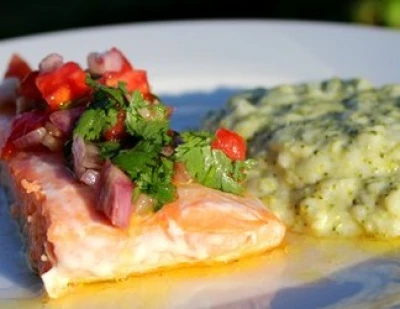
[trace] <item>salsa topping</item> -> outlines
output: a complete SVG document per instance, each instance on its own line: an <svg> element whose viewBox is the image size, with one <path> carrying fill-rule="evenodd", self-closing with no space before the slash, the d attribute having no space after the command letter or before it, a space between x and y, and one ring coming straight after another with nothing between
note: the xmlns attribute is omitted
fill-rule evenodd
<svg viewBox="0 0 400 309"><path fill-rule="evenodd" d="M68 62L49 71L40 72L36 78L36 85L51 110L57 110L62 109L65 105L70 103L75 100L79 99L89 94L90 89L85 81L86 77L86 74L76 62Z"/></svg>
<svg viewBox="0 0 400 309"><path fill-rule="evenodd" d="M170 128L170 119L173 109L162 102L158 97L151 93L145 70L135 70L119 50L114 48L102 54L93 53L88 56L89 69L85 71L75 62L63 62L62 57L52 53L42 61L38 71L27 70L20 87L20 95L25 99L31 100L30 110L18 115L13 122L9 136L2 150L2 157L6 158L18 151L61 151L60 145L77 179L97 191L96 207L117 227L128 227L132 212L145 214L159 209L178 198L176 187L177 183L197 182L209 187L234 194L242 194L243 190L242 184L253 164L253 160L246 160L246 144L241 136L224 128L218 129L215 134L199 131L176 132Z"/></svg>
<svg viewBox="0 0 400 309"><path fill-rule="evenodd" d="M200 183L206 186L227 192L237 194L242 193L243 189L241 184L245 178L249 169L253 166L255 161L239 159L232 160L224 151L228 151L226 146L221 149L214 146L215 142L212 142L213 138L219 139L217 130L216 138L211 133L203 132L186 132L182 133L182 137L183 143L176 148L175 155L176 161L184 163L186 169L190 175ZM222 139L220 143L225 146L227 142ZM223 129L231 134L233 132Z"/></svg>

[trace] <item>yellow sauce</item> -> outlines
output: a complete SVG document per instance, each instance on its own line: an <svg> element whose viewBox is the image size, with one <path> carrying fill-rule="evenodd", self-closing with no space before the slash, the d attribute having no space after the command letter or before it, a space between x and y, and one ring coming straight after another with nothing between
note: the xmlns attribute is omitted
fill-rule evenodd
<svg viewBox="0 0 400 309"><path fill-rule="evenodd" d="M278 290L317 281L337 272L350 271L356 266L373 259L385 256L400 248L400 240L383 241L359 238L351 239L323 239L292 233L288 233L284 243L276 249L261 255L245 258L228 264L208 266L186 267L137 276L118 282L109 282L90 284L75 288L68 296L55 300L51 300L44 297L36 299L24 300L7 300L0 303L1 309L28 308L42 308L46 309L61 308L73 309L78 308L158 308L173 307L182 304L188 305L192 298L196 303L200 299L211 298L207 304L223 302L227 303L237 301L242 298L263 297L272 300ZM392 296L388 301L394 301Z"/></svg>
<svg viewBox="0 0 400 309"><path fill-rule="evenodd" d="M107 282L88 284L74 288L69 295L55 300L46 298L45 296L36 299L22 300L7 300L0 303L0 307L9 309L24 308L44 308L48 309L57 308L101 308L133 308L137 309L142 308L164 308L171 296L185 297L186 284L192 285L188 288L194 290L196 285L210 285L219 281L223 284L229 281L231 277L242 278L244 279L261 268L273 267L277 263L285 256L285 245L270 252L256 256L248 257L231 263L208 266L184 267L177 269L165 270L139 276L134 276L126 280L115 282Z"/></svg>

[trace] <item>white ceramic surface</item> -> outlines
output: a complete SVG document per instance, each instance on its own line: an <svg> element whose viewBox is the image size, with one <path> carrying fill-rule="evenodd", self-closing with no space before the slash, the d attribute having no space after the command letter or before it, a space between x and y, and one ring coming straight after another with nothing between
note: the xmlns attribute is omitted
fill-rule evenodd
<svg viewBox="0 0 400 309"><path fill-rule="evenodd" d="M220 107L232 94L242 89L293 82L316 80L337 76L344 78L364 77L379 85L386 83L400 83L400 32L366 27L302 22L240 20L222 21L220 20L138 24L74 30L0 41L0 71L4 71L11 53L17 52L34 65L45 55L57 51L67 60L74 60L84 64L87 52L105 50L113 46L120 48L136 67L147 69L153 90L167 103L176 107L173 124L178 129L194 127L207 110ZM206 268L198 275L177 276L166 273L152 279L136 279L133 284L120 283L99 288L96 292L82 291L66 300L45 303L40 299L41 283L27 268L21 252L22 245L13 222L8 215L6 199L3 193L0 198L0 308L244 308L400 308L400 252L396 244L368 241L350 241L316 240L290 235L288 239L289 246L259 259L250 266L229 266L226 273L215 273Z"/></svg>

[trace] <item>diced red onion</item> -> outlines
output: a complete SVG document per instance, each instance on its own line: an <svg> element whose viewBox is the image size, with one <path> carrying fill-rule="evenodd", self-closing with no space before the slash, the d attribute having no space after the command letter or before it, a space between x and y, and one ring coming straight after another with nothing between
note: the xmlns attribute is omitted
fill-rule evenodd
<svg viewBox="0 0 400 309"><path fill-rule="evenodd" d="M152 119L152 115L150 109L147 107L143 107L138 110L139 114L145 119L147 120L151 120Z"/></svg>
<svg viewBox="0 0 400 309"><path fill-rule="evenodd" d="M90 143L86 143L83 138L78 135L73 139L72 148L73 160L74 172L79 179L80 179L86 170L87 169L94 169L99 170L102 168L104 161L101 157L98 149L95 145Z"/></svg>
<svg viewBox="0 0 400 309"><path fill-rule="evenodd" d="M85 152L84 154L82 163L83 167L88 168L100 169L103 165L104 161L100 155L100 153L98 147L91 143L85 143Z"/></svg>
<svg viewBox="0 0 400 309"><path fill-rule="evenodd" d="M166 146L164 146L161 151L161 154L167 157L170 157L174 152L174 148L172 146L168 145Z"/></svg>
<svg viewBox="0 0 400 309"><path fill-rule="evenodd" d="M176 162L174 165L174 169L173 180L174 183L189 183L193 181L193 179L189 173L188 173L184 164L185 163L180 162Z"/></svg>
<svg viewBox="0 0 400 309"><path fill-rule="evenodd" d="M101 75L108 71L112 71L116 72L121 70L123 65L123 59L121 55L118 51L112 49L106 52L102 53L93 52L89 54L87 58L88 68L91 74L96 74Z"/></svg>
<svg viewBox="0 0 400 309"><path fill-rule="evenodd" d="M73 163L74 171L75 175L79 178L82 176L86 169L83 167L82 163L84 158L85 152L85 144L83 138L79 136L75 136L73 140L72 147Z"/></svg>
<svg viewBox="0 0 400 309"><path fill-rule="evenodd" d="M59 151L63 148L64 143L62 139L55 137L51 135L47 133L48 134L46 134L41 142L41 143L52 151L54 152Z"/></svg>
<svg viewBox="0 0 400 309"><path fill-rule="evenodd" d="M43 140L47 134L47 130L43 127L40 127L26 134L25 135L14 140L14 146L21 150L23 149L30 148L28 147L39 145Z"/></svg>
<svg viewBox="0 0 400 309"><path fill-rule="evenodd" d="M46 121L45 127L49 134L55 137L61 137L63 134L63 132L55 126L52 122L48 121L47 123Z"/></svg>
<svg viewBox="0 0 400 309"><path fill-rule="evenodd" d="M98 183L96 193L97 191L97 199L96 208L103 213L110 221L112 225L121 228L125 228L129 226L131 215L133 211L132 204L132 196L134 187L132 182L125 173L115 166L108 160L107 160L102 169Z"/></svg>
<svg viewBox="0 0 400 309"><path fill-rule="evenodd" d="M65 134L70 134L72 131L76 121L81 116L85 109L85 107L78 107L70 109L56 111L52 113L49 117L51 122L59 129Z"/></svg>
<svg viewBox="0 0 400 309"><path fill-rule="evenodd" d="M87 169L82 175L80 178L80 181L90 186L95 187L98 181L100 174L99 172L93 169Z"/></svg>
<svg viewBox="0 0 400 309"><path fill-rule="evenodd" d="M47 56L40 62L39 67L39 71L43 73L50 72L54 71L55 70L63 65L63 57L60 55L56 53L52 53Z"/></svg>
<svg viewBox="0 0 400 309"><path fill-rule="evenodd" d="M0 87L0 105L8 104L10 103L14 104L15 101L17 96L17 89L19 86L19 81L17 78L9 77L11 78L6 78L1 82Z"/></svg>

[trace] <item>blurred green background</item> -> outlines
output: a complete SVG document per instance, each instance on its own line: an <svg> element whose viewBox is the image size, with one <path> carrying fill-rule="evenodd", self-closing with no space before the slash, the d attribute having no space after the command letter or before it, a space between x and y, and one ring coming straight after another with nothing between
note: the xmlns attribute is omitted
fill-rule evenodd
<svg viewBox="0 0 400 309"><path fill-rule="evenodd" d="M51 31L81 27L116 24L134 22L217 18L242 18L287 19L325 21L365 24L387 27L400 28L400 0L288 0L240 1L238 5L230 1L214 0L210 2L202 1L168 0L120 0L116 1L104 0L69 0L65 1L43 0L32 1L28 0L15 1L3 0L0 5L0 39Z"/></svg>

